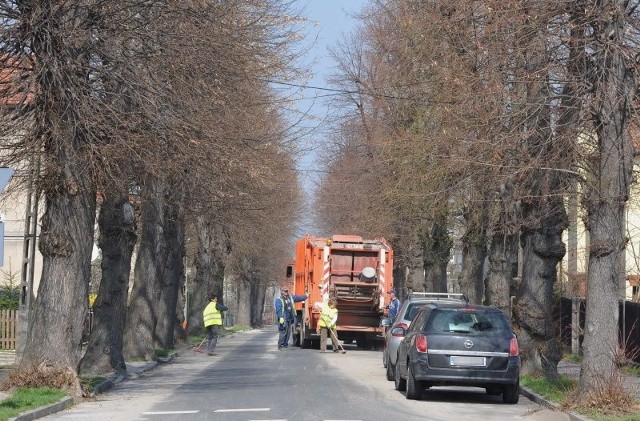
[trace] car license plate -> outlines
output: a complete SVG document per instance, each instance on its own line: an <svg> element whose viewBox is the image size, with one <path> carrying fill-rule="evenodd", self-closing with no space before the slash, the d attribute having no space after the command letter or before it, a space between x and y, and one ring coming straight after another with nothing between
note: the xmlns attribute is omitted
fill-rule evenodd
<svg viewBox="0 0 640 421"><path fill-rule="evenodd" d="M467 367L486 367L486 357L458 356L450 356L450 366Z"/></svg>

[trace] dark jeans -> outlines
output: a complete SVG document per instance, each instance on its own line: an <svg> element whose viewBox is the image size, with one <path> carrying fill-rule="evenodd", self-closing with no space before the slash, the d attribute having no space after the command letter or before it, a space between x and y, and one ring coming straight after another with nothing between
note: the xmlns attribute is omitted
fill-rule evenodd
<svg viewBox="0 0 640 421"><path fill-rule="evenodd" d="M279 330L278 349L285 348L289 347L288 346L289 339L291 332L292 323L290 321L286 320L284 324L279 324Z"/></svg>
<svg viewBox="0 0 640 421"><path fill-rule="evenodd" d="M216 347L218 338L218 330L219 326L217 325L212 325L206 327L208 334L207 353L213 353Z"/></svg>

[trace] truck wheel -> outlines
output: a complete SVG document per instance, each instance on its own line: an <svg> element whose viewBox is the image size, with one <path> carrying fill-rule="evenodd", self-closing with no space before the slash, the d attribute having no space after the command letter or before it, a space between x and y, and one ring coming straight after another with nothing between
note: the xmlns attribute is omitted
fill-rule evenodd
<svg viewBox="0 0 640 421"><path fill-rule="evenodd" d="M309 348L309 345L310 341L307 336L305 327L303 324L300 329L299 342L299 346L303 349Z"/></svg>
<svg viewBox="0 0 640 421"><path fill-rule="evenodd" d="M364 338L357 338L356 341L357 347L363 349L367 349L368 343L367 339L363 337Z"/></svg>

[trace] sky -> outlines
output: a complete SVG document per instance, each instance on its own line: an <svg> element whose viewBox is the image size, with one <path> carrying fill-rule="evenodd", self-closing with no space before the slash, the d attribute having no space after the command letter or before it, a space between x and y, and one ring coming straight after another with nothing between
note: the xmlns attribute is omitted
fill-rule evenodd
<svg viewBox="0 0 640 421"><path fill-rule="evenodd" d="M344 35L355 31L359 24L357 15L370 0L297 0L299 7L304 9L303 14L311 22L307 27L307 43L313 43L303 59L305 64L310 64L313 72L313 77L300 83L310 87L327 87L327 79L335 70L335 63L329 53L329 47L335 47L342 40ZM309 209L314 181L323 167L317 158L317 148L322 146L322 137L326 135L326 122L322 122L330 115L326 102L321 98L315 98L327 93L316 89L308 88L303 90L303 99L298 102L298 110L309 110L310 117L303 122L305 127L318 127L309 134L300 139L299 147L306 152L298 165L301 181L304 189L307 194L307 204L304 208ZM318 234L311 220L301 221L300 235L309 234ZM309 211L302 214L309 215Z"/></svg>

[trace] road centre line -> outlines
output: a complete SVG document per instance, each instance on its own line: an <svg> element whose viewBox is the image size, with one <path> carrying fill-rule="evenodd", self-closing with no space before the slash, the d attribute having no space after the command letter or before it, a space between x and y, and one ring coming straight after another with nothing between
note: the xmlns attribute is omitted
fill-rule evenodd
<svg viewBox="0 0 640 421"><path fill-rule="evenodd" d="M235 409L219 409L212 412L216 413L237 412L263 412L270 411L270 408L239 408Z"/></svg>
<svg viewBox="0 0 640 421"><path fill-rule="evenodd" d="M199 410L185 410L183 411L154 411L144 412L143 415L170 415L189 414L194 414L199 413Z"/></svg>

